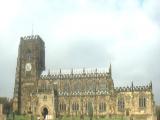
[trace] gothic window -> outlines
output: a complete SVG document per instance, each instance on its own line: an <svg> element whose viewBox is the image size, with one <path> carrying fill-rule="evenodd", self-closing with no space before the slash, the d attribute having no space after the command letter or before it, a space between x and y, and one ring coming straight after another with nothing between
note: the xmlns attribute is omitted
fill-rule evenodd
<svg viewBox="0 0 160 120"><path fill-rule="evenodd" d="M64 91L68 92L69 90L69 83L67 83L67 80L64 84Z"/></svg>
<svg viewBox="0 0 160 120"><path fill-rule="evenodd" d="M101 90L105 90L106 88L106 84L105 83L101 83L99 86Z"/></svg>
<svg viewBox="0 0 160 120"><path fill-rule="evenodd" d="M76 91L80 91L81 89L81 83L79 81L76 81L75 85L74 83L74 90Z"/></svg>
<svg viewBox="0 0 160 120"><path fill-rule="evenodd" d="M79 104L75 102L72 104L72 110L74 111L78 111L79 109Z"/></svg>
<svg viewBox="0 0 160 120"><path fill-rule="evenodd" d="M46 84L42 84L41 86L43 90L46 90Z"/></svg>
<svg viewBox="0 0 160 120"><path fill-rule="evenodd" d="M32 56L31 50L29 48L26 53L26 58L29 62L31 60Z"/></svg>
<svg viewBox="0 0 160 120"><path fill-rule="evenodd" d="M104 102L100 102L99 105L99 112L105 112L106 110L106 103Z"/></svg>
<svg viewBox="0 0 160 120"><path fill-rule="evenodd" d="M62 112L66 111L66 104L63 102L62 101L59 105L59 110Z"/></svg>
<svg viewBox="0 0 160 120"><path fill-rule="evenodd" d="M90 113L93 112L93 108L91 100L90 102L87 102L85 107L86 111L86 112Z"/></svg>
<svg viewBox="0 0 160 120"><path fill-rule="evenodd" d="M89 106L88 101L85 105L85 109L87 113L89 109Z"/></svg>
<svg viewBox="0 0 160 120"><path fill-rule="evenodd" d="M89 81L89 90L95 90L96 88L96 83L93 81Z"/></svg>
<svg viewBox="0 0 160 120"><path fill-rule="evenodd" d="M125 106L124 98L119 98L118 101L118 111L120 112L124 112Z"/></svg>
<svg viewBox="0 0 160 120"><path fill-rule="evenodd" d="M142 96L140 96L139 99L139 107L141 108L145 108L146 106L146 97Z"/></svg>

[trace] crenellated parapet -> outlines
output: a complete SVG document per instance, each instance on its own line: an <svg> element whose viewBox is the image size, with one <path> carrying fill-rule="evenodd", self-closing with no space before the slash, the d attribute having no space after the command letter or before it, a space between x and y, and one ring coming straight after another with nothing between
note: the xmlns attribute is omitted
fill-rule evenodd
<svg viewBox="0 0 160 120"><path fill-rule="evenodd" d="M70 91L72 92L61 91L59 92L59 96L94 96L97 95L95 96L100 95L98 96L103 95L109 95L109 91L105 90L101 90L93 91L95 90L91 90L87 91Z"/></svg>
<svg viewBox="0 0 160 120"><path fill-rule="evenodd" d="M21 40L37 40L41 39L42 40L39 35L30 35L32 36L27 36L21 37Z"/></svg>
<svg viewBox="0 0 160 120"><path fill-rule="evenodd" d="M117 92L127 92L132 91L132 88L130 87L116 87L113 89Z"/></svg>
<svg viewBox="0 0 160 120"><path fill-rule="evenodd" d="M129 87L130 86L124 87L115 87L114 91L115 90L117 92L129 92L142 91L152 91L152 83L149 84L145 86L133 86L133 85Z"/></svg>
<svg viewBox="0 0 160 120"><path fill-rule="evenodd" d="M58 80L56 79L60 80L64 80L67 79L65 80L72 79L83 79L87 78L85 79L92 78L106 78L106 79L110 78L110 73L104 70L102 71L103 70L98 70L96 69L95 71L91 70L92 71L87 71L84 69L80 71L79 69L78 73L75 69L74 72L72 69L70 72L68 71L61 72L63 71L60 69L59 72L57 72L51 73L50 70L47 74L47 72L43 72L40 77L41 80Z"/></svg>
<svg viewBox="0 0 160 120"><path fill-rule="evenodd" d="M85 91L58 91L58 96L89 96L100 95L98 96L105 95L109 95L110 92L107 90L85 90L87 91L83 90ZM50 88L46 89L40 89L40 88L35 92L40 93L50 93L54 90L53 89L51 90Z"/></svg>

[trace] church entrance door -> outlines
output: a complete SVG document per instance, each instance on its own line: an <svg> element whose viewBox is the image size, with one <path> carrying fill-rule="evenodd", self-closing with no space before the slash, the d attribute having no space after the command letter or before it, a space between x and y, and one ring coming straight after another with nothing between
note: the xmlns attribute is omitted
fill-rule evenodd
<svg viewBox="0 0 160 120"><path fill-rule="evenodd" d="M42 114L44 118L45 119L48 114L48 110L45 106L45 108L43 108Z"/></svg>

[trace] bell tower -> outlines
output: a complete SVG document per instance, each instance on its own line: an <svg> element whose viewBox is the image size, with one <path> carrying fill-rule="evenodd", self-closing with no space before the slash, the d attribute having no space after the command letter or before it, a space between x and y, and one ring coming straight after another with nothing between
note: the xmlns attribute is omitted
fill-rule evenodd
<svg viewBox="0 0 160 120"><path fill-rule="evenodd" d="M30 36L20 37L20 43L18 53L17 63L16 72L15 84L14 93L14 100L17 101L17 105L14 106L16 106L19 113L21 113L28 112L30 109L28 104L28 100L31 93L36 89L33 88L36 88L38 80L42 71L45 70L45 44L41 38L37 35L33 36L34 35Z"/></svg>

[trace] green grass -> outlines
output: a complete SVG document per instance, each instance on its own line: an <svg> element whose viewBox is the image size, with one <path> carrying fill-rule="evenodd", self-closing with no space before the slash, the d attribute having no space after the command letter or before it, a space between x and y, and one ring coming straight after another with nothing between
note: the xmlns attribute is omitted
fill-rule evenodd
<svg viewBox="0 0 160 120"><path fill-rule="evenodd" d="M127 120L125 118L117 117L108 118L106 117L101 117L97 118L93 118L92 120ZM63 117L59 120L90 120L90 118L86 116L85 115L84 119L80 119L80 117L74 117L76 116L70 117L64 117L66 116Z"/></svg>
<svg viewBox="0 0 160 120"><path fill-rule="evenodd" d="M89 120L91 119L87 116L84 116L84 119L80 119L80 116L75 116L71 117L73 116L67 117L68 116L64 116L58 119L55 120ZM106 117L101 117L97 118L93 118L92 120L127 120L125 118L117 117L108 118ZM15 119L14 120L31 120L31 116L23 115L15 115ZM7 118L7 120L13 120L13 116L12 114L8 116L10 117ZM34 120L36 120L36 117L34 117Z"/></svg>
<svg viewBox="0 0 160 120"><path fill-rule="evenodd" d="M23 115L15 115L14 120L31 120L31 116ZM8 115L10 116L6 119L9 120L13 120L13 115ZM36 120L36 117L34 117L34 120Z"/></svg>

